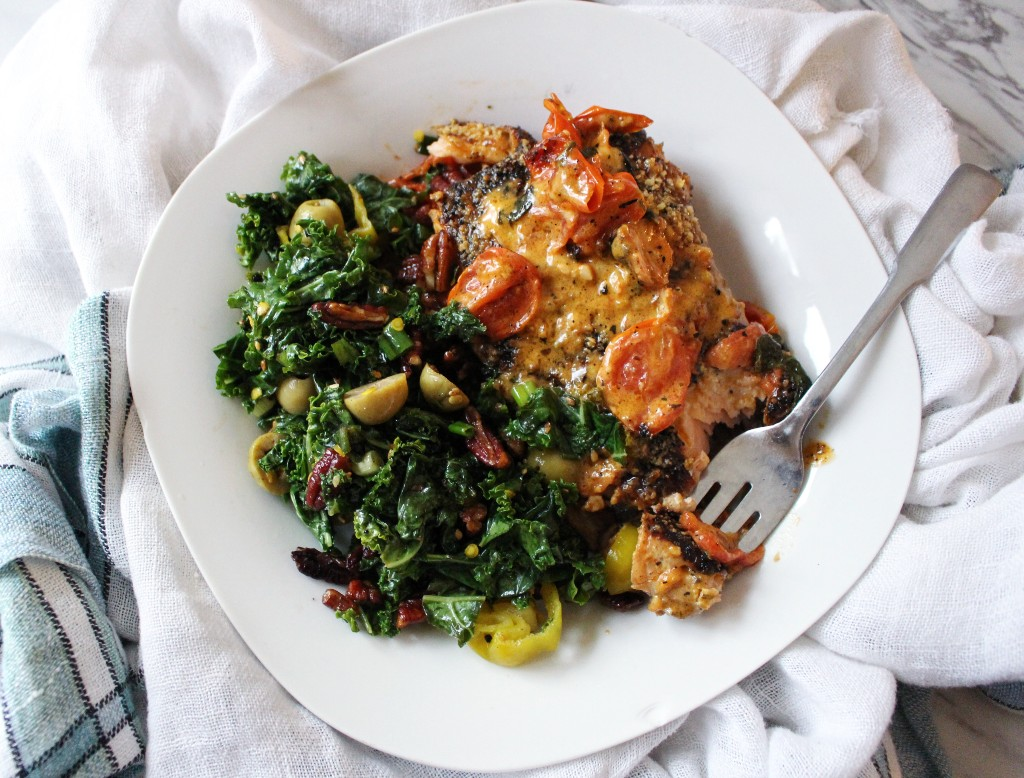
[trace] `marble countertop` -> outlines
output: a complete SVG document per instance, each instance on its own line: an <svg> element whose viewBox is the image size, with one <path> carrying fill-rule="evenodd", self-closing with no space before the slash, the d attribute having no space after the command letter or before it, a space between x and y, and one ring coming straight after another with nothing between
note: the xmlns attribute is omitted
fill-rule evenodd
<svg viewBox="0 0 1024 778"><path fill-rule="evenodd" d="M924 82L948 109L959 137L962 160L991 169L1009 169L1024 162L1024 0L817 0L826 8L833 11L874 10L887 14L901 30L916 71Z"/></svg>

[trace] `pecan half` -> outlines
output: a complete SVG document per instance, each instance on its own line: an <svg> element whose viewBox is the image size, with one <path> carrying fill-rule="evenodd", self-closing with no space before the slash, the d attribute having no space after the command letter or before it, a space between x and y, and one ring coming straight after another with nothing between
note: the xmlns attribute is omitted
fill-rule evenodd
<svg viewBox="0 0 1024 778"><path fill-rule="evenodd" d="M319 313L321 320L330 325L343 329L357 330L378 328L386 324L390 317L388 310L382 306L350 304L333 301L323 301L312 303L309 310Z"/></svg>
<svg viewBox="0 0 1024 778"><path fill-rule="evenodd" d="M437 246L437 254L435 276L435 289L440 292L446 292L451 289L454 270L457 258L457 252L455 243L448 230L444 229L439 234Z"/></svg>
<svg viewBox="0 0 1024 778"><path fill-rule="evenodd" d="M446 292L451 289L454 271L457 259L457 251L455 243L447 229L443 229L428 238L424 243L421 250L421 271L425 288L429 291Z"/></svg>
<svg viewBox="0 0 1024 778"><path fill-rule="evenodd" d="M466 440L466 446L476 459L486 466L495 469L504 469L511 466L512 461L502 442L484 423L478 411L470 405L465 410L465 419L474 429L474 435Z"/></svg>
<svg viewBox="0 0 1024 778"><path fill-rule="evenodd" d="M396 618L396 626L399 630L403 629L412 624L418 623L426 620L426 614L420 598L412 598L400 602L397 609Z"/></svg>

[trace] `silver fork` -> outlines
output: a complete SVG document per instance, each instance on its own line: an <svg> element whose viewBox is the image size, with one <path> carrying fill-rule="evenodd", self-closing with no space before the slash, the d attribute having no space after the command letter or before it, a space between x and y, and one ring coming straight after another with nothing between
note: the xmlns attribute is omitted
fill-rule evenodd
<svg viewBox="0 0 1024 778"><path fill-rule="evenodd" d="M692 494L702 520L730 533L747 527L738 544L741 551L750 551L760 545L785 517L799 495L805 476L804 437L808 425L825 400L873 336L912 289L929 278L943 258L951 252L968 226L979 218L1001 191L1001 184L993 176L976 166L964 164L954 171L900 253L893 270L875 301L790 414L779 423L741 433L715 456Z"/></svg>

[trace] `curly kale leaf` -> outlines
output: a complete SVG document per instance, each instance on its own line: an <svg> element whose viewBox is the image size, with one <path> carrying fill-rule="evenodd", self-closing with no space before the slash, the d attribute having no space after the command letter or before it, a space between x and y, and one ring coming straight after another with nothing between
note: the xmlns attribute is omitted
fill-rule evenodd
<svg viewBox="0 0 1024 778"><path fill-rule="evenodd" d="M778 335L767 334L761 336L756 342L754 356L754 369L761 373L768 373L780 369L781 377L766 402L763 417L765 425L775 423L786 417L812 383L802 366L792 353L785 347L782 340Z"/></svg>
<svg viewBox="0 0 1024 778"><path fill-rule="evenodd" d="M392 251L397 256L402 257L417 253L425 240L429 237L431 230L429 226L414 219L412 214L420 201L420 195L412 190L402 187L394 187L371 175L362 174L353 178L352 185L363 198L369 218L379 235L386 236Z"/></svg>
<svg viewBox="0 0 1024 778"><path fill-rule="evenodd" d="M302 152L289 158L281 173L284 190L279 192L241 194L233 192L227 194L228 201L246 210L236 230L237 242L236 248L241 265L251 268L261 257L267 256L273 263L278 257L283 246L277 230L288 226L298 205L307 200L325 198L335 200L345 214L352 214L352 199L346 183L313 154Z"/></svg>
<svg viewBox="0 0 1024 778"><path fill-rule="evenodd" d="M513 389L513 396L519 398L514 417L505 425L505 435L535 447L557 450L567 457L578 459L592 451L606 451L619 462L625 458L625 431L621 424L613 415L590 400L573 396L550 387L534 387L529 384L522 384Z"/></svg>
<svg viewBox="0 0 1024 778"><path fill-rule="evenodd" d="M453 302L430 315L426 322L426 329L429 336L438 341L448 341L455 340L468 343L475 337L486 333L486 328L480 320L458 302Z"/></svg>
<svg viewBox="0 0 1024 778"><path fill-rule="evenodd" d="M456 638L461 647L472 637L476 621L485 599L478 595L423 595L422 604L430 625Z"/></svg>
<svg viewBox="0 0 1024 778"><path fill-rule="evenodd" d="M352 213L352 198L346 182L335 174L329 165L323 162L314 154L303 151L289 158L282 170L280 178L284 185L283 194L293 209L306 200L319 199L331 199L338 203L343 213L347 215Z"/></svg>

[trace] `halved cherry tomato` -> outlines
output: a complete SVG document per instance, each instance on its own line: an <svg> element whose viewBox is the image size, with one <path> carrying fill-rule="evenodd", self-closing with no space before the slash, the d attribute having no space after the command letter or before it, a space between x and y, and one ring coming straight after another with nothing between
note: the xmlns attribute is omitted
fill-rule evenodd
<svg viewBox="0 0 1024 778"><path fill-rule="evenodd" d="M558 97L554 94L544 100L544 106L551 112L542 132L542 140L556 136L564 136L578 146L583 145L579 132L573 123L573 117Z"/></svg>
<svg viewBox="0 0 1024 778"><path fill-rule="evenodd" d="M673 250L662 227L651 220L639 219L622 225L617 229L611 247L613 256L620 261L625 260L642 287L653 289L664 287L668 281L673 262Z"/></svg>
<svg viewBox="0 0 1024 778"><path fill-rule="evenodd" d="M680 523L685 531L689 533L696 543L708 556L722 564L732 568L740 568L749 567L759 562L764 556L764 545L759 546L751 552L740 551L737 546L738 536L734 533L724 533L716 527L705 523L692 512L687 511L680 516Z"/></svg>
<svg viewBox="0 0 1024 778"><path fill-rule="evenodd" d="M744 302L744 311L748 322L761 324L768 334L777 334L779 330L775 316L765 309L751 302Z"/></svg>
<svg viewBox="0 0 1024 778"><path fill-rule="evenodd" d="M611 133L631 133L644 129L652 124L653 120L644 115L609 109L598 106L593 106L573 117L572 123L582 137L606 127Z"/></svg>
<svg viewBox="0 0 1024 778"><path fill-rule="evenodd" d="M608 237L622 224L638 220L644 216L646 209L642 194L634 177L629 172L622 172L605 177L602 200L599 208L587 218L580 219L571 239L586 254L593 253L596 249L598 242Z"/></svg>
<svg viewBox="0 0 1024 778"><path fill-rule="evenodd" d="M643 430L652 435L661 432L673 423L682 412L692 372L700 350L700 344L695 338L683 334L675 324L662 318L644 320L620 333L607 347L597 377L609 408L627 429L635 432Z"/></svg>
<svg viewBox="0 0 1024 778"><path fill-rule="evenodd" d="M582 155L579 145L561 135L556 135L543 140L527 154L526 163L534 182L546 182L554 199L565 199L574 210L585 213L593 212L602 205L605 186L605 179L599 166Z"/></svg>
<svg viewBox="0 0 1024 778"><path fill-rule="evenodd" d="M755 322L742 329L734 331L721 339L708 349L704 361L708 365L714 368L723 370L734 368L749 367L753 362L754 353L758 338L766 334L764 325Z"/></svg>
<svg viewBox="0 0 1024 778"><path fill-rule="evenodd" d="M537 312L540 302L542 281L538 269L520 254L499 246L493 246L484 250L460 276L448 297L448 303L458 302L479 318L486 328L490 340L501 340L521 331Z"/></svg>

